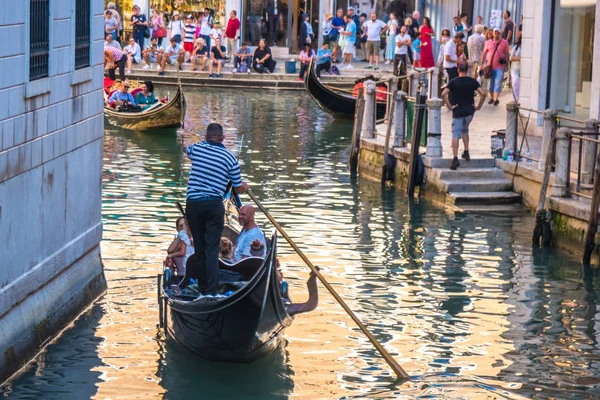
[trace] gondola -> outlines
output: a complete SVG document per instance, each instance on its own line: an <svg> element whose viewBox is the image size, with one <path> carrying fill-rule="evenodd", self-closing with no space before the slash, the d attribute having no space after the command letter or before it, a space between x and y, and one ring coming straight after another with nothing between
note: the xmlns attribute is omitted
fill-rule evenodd
<svg viewBox="0 0 600 400"><path fill-rule="evenodd" d="M277 234L274 230L267 244L266 258L249 257L231 266L220 259L219 284L219 294L216 298L190 293L187 286L195 276L193 256L188 260L186 274L182 281L176 284L159 276L159 297L160 325L164 327L167 338L172 339L185 349L205 359L218 362L251 363L265 357L279 346L284 329L292 324L294 314L313 310L318 302L315 279L312 275L308 285L312 303L307 307L298 307L292 303L278 278L277 267ZM226 204L225 228L222 235L235 241L241 229L231 211L233 207L231 203ZM313 287L311 291L311 278Z"/></svg>
<svg viewBox="0 0 600 400"><path fill-rule="evenodd" d="M314 62L311 62L304 81L305 88L313 99L323 110L332 112L338 114L350 116L354 116L356 103L356 98L349 95L337 92L326 87L320 82L313 67ZM377 119L381 119L385 117L386 111L386 102L377 102Z"/></svg>
<svg viewBox="0 0 600 400"><path fill-rule="evenodd" d="M185 98L182 88L179 87L174 97L165 103L159 102L148 108L140 112L120 112L105 104L104 110L107 121L112 125L120 127L125 129L137 131L146 131L160 128L173 127L179 127L183 125L186 109Z"/></svg>

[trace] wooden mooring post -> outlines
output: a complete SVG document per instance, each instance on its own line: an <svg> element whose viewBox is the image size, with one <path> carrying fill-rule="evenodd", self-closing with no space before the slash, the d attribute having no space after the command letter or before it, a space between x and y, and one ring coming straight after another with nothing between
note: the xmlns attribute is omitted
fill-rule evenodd
<svg viewBox="0 0 600 400"><path fill-rule="evenodd" d="M595 164L593 188L590 215L586 236L583 260L583 265L589 265L591 261L591 257L595 246L595 238L598 226L598 209L600 205L600 152L598 152L596 158Z"/></svg>
<svg viewBox="0 0 600 400"><path fill-rule="evenodd" d="M544 173L539 200L535 216L535 225L532 238L532 247L540 247L540 239L542 242L543 247L550 247L552 242L552 234L549 222L546 220L545 213L545 205L547 190L553 165L556 133L556 126L554 126L550 133L548 140L546 142L546 153ZM543 148L541 152L545 152Z"/></svg>
<svg viewBox="0 0 600 400"><path fill-rule="evenodd" d="M425 88L421 81L420 83L417 92L416 100L414 108L414 115L412 128L411 149L407 193L409 198L413 198L415 189L418 166L419 151L424 115L424 110L426 106L426 101L427 97L425 93Z"/></svg>
<svg viewBox="0 0 600 400"><path fill-rule="evenodd" d="M387 111L387 129L386 133L383 157L383 161L381 181L384 185L386 181L391 180L388 175L390 174L390 167L393 166L393 156L394 155L390 156L389 151L390 146L389 145L392 131L394 127L394 123L396 102L396 96L398 89L397 79L390 79L389 87L393 85L392 95L388 95L387 101L389 105Z"/></svg>
<svg viewBox="0 0 600 400"><path fill-rule="evenodd" d="M358 169L358 161L360 149L360 133L362 128L365 103L363 96L363 88L360 88L358 92L355 108L354 123L352 135L351 150L350 148L349 162L350 174L356 174Z"/></svg>

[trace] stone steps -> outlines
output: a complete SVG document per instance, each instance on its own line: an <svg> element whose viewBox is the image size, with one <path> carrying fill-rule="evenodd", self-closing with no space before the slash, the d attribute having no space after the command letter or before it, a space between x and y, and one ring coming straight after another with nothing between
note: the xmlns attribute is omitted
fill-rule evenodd
<svg viewBox="0 0 600 400"><path fill-rule="evenodd" d="M497 205L518 204L521 200L521 196L511 191L499 191L497 192L459 192L449 193L449 199L451 204L456 206L477 205L486 206ZM485 211L485 208L480 209Z"/></svg>
<svg viewBox="0 0 600 400"><path fill-rule="evenodd" d="M463 179L479 179L483 178L502 179L504 178L504 171L498 168L462 168L458 167L460 168L456 170L444 169L438 169L434 170L440 180L444 180L449 181Z"/></svg>
<svg viewBox="0 0 600 400"><path fill-rule="evenodd" d="M441 180L440 185L443 190L449 193L462 192L460 193L469 192L500 192L512 190L512 183L505 179L489 179L481 178L479 179L470 179L448 180Z"/></svg>

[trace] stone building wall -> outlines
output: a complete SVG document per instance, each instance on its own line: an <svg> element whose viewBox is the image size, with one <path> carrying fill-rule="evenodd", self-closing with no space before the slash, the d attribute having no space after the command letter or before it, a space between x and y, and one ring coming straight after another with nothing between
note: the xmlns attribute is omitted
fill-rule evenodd
<svg viewBox="0 0 600 400"><path fill-rule="evenodd" d="M91 0L91 46L90 67L75 70L75 0L50 0L50 36L49 77L29 81L29 0L12 1L0 16L0 97L0 382L9 376L39 350L40 345L61 329L105 290L106 285L101 264L99 243L102 235L101 212L101 183L103 148L103 1Z"/></svg>

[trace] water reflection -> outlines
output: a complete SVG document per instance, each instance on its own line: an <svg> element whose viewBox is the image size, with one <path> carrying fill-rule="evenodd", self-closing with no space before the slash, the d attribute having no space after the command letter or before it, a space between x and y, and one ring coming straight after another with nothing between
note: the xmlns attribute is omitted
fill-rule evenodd
<svg viewBox="0 0 600 400"><path fill-rule="evenodd" d="M80 384L63 390L64 398L77 392L97 398L183 398L197 396L236 398L325 398L502 397L500 390L529 397L586 398L600 397L598 278L585 280L577 260L557 251L532 253L529 239L534 220L521 209L509 214L454 214L422 201L408 201L403 193L381 188L378 182L348 176L346 164L352 121L335 121L316 107L307 96L291 93L240 93L222 90L219 94L190 93L185 129L142 134L110 129L106 131L103 203L104 233L102 252L110 291L92 310L95 320L82 319L24 374L1 390L15 398L58 397L54 389L63 383L57 376L80 376ZM189 161L183 156L184 146L201 139L207 124L215 120L224 122L228 144L244 135L245 147L241 154L242 170L256 194L389 351L418 380L394 387L395 377L350 319L321 287L319 309L308 315L298 317L286 334L288 345L270 359L251 366L226 366L203 363L165 342L157 327L156 280L164 250L172 239L177 211L172 202L184 198ZM309 272L296 254L282 242L280 257L295 300L302 301L307 297L304 284ZM80 349L66 364L59 360L65 348Z"/></svg>

